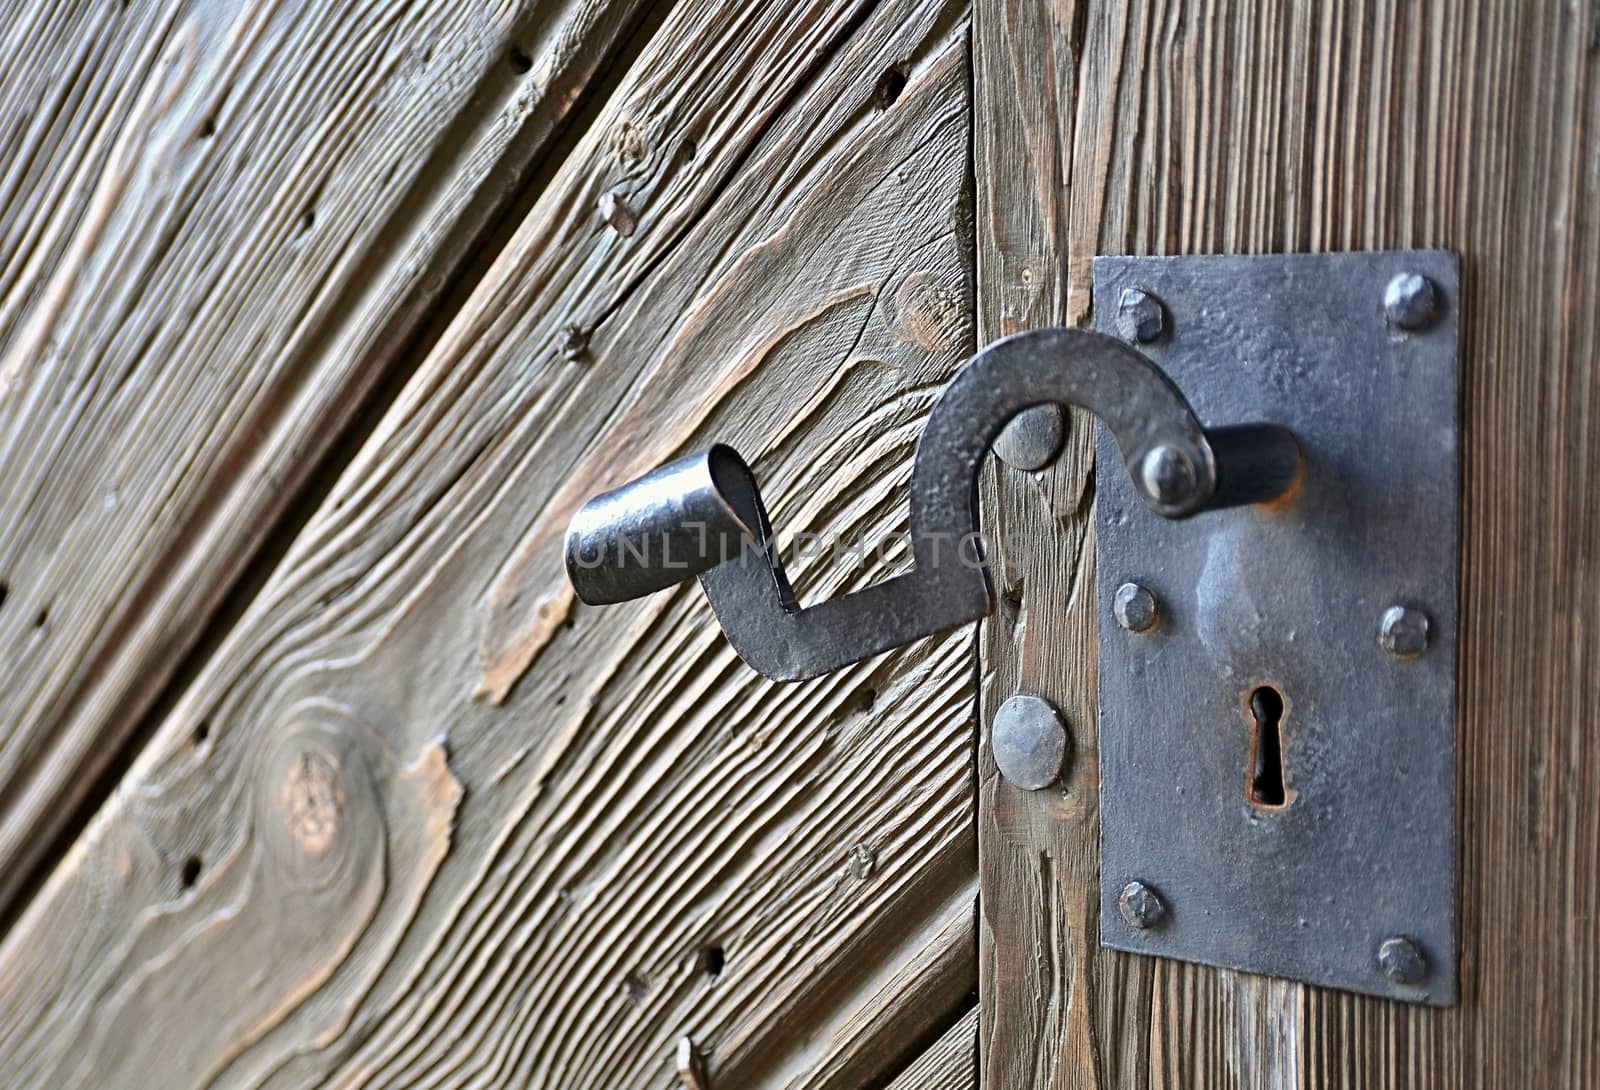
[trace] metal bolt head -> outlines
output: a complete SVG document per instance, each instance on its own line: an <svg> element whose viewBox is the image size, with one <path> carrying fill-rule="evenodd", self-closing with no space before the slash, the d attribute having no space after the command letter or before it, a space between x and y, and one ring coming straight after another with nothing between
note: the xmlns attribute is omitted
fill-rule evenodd
<svg viewBox="0 0 1600 1090"><path fill-rule="evenodd" d="M1140 288L1128 287L1120 293L1116 327L1120 336L1130 342L1144 344L1155 342L1163 336L1166 326L1164 307L1156 296Z"/></svg>
<svg viewBox="0 0 1600 1090"><path fill-rule="evenodd" d="M1137 583L1125 582L1114 592L1113 613L1120 626L1130 632L1145 632L1154 627L1158 618L1159 609L1157 601L1150 591Z"/></svg>
<svg viewBox="0 0 1600 1090"><path fill-rule="evenodd" d="M1035 471L1043 469L1054 461L1062 449L1066 428L1065 412L1060 405L1050 403L1032 406L1012 418L994 444L994 452L1009 465L1020 470Z"/></svg>
<svg viewBox="0 0 1600 1090"><path fill-rule="evenodd" d="M1427 277L1411 272L1402 272L1391 279L1385 288L1383 302L1386 319L1391 325L1404 330L1420 330L1431 324L1438 314L1438 299L1436 287Z"/></svg>
<svg viewBox="0 0 1600 1090"><path fill-rule="evenodd" d="M1159 444L1148 451L1142 460L1140 470L1142 483L1148 495L1164 506L1173 507L1182 505L1193 496L1196 485L1196 472L1193 462L1183 450L1169 444Z"/></svg>
<svg viewBox="0 0 1600 1090"><path fill-rule="evenodd" d="M1395 936L1384 940L1379 947L1378 962L1380 969L1387 978L1396 984L1413 985L1421 982L1426 975L1427 965L1423 954L1411 940L1403 936Z"/></svg>
<svg viewBox="0 0 1600 1090"><path fill-rule="evenodd" d="M1056 782L1064 770L1068 738L1064 723L1055 707L1042 698L1032 694L1018 693L1007 699L996 712L991 731L991 747L995 762L1002 776L1010 783L1031 791L1041 790Z"/></svg>
<svg viewBox="0 0 1600 1090"><path fill-rule="evenodd" d="M1418 655L1426 649L1429 639L1429 620L1421 610L1395 605L1385 610L1380 620L1379 643L1383 650L1392 656L1404 658Z"/></svg>
<svg viewBox="0 0 1600 1090"><path fill-rule="evenodd" d="M1164 919L1166 912L1164 904L1157 893L1141 881L1134 880L1127 883L1121 890L1118 897L1118 909L1125 922L1131 927L1138 930L1147 930L1155 927Z"/></svg>

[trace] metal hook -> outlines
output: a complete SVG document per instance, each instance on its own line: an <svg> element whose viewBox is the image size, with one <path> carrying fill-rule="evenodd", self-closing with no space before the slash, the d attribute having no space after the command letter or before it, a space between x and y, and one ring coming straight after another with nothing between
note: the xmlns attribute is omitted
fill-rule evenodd
<svg viewBox="0 0 1600 1090"><path fill-rule="evenodd" d="M1121 341L1083 330L1046 329L1009 336L980 352L952 381L932 411L916 450L909 501L913 570L856 592L801 609L790 588L753 474L736 452L723 444L680 458L628 484L589 500L573 519L566 540L566 569L579 598L590 605L627 601L698 576L722 628L743 660L770 679L795 680L812 677L980 618L993 609L994 597L981 552L977 514L978 473L992 443L1013 415L1050 401L1087 408L1107 425L1142 503L1164 518L1184 518L1205 510L1273 500L1292 490L1300 475L1300 449L1289 430L1269 423L1204 430L1177 387L1145 356Z"/></svg>

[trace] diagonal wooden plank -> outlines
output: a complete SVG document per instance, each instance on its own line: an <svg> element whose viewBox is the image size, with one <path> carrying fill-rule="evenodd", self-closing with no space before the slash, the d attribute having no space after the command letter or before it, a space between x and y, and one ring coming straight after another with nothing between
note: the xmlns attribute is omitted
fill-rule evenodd
<svg viewBox="0 0 1600 1090"><path fill-rule="evenodd" d="M3 21L9 63L0 84L0 683L0 916L83 819L100 779L232 584L372 389L406 364L407 347L583 95L642 16L644 0L520 0L493 8L464 2L387 5L287 5L259 0L166 0L137 4L20 3Z"/></svg>
<svg viewBox="0 0 1600 1090"><path fill-rule="evenodd" d="M957 633L803 685L773 686L734 659L696 588L608 610L574 609L496 703L478 697L501 625L521 626L510 597L536 601L550 560L522 548L563 525L562 484L617 459L651 461L716 435L751 453L780 525L874 542L904 523L904 487L921 418L971 345L968 84L962 7L939 0L754 6L731 1L675 9L242 619L0 950L0 1085L469 1085L652 1086L668 1084L687 1036L715 1085L780 1086L825 1067L883 1079L922 1023L896 1014L889 1034L857 1031L857 1015L972 986L971 885L971 636ZM831 594L903 567L903 555L870 551L858 565L815 556L797 564L800 594Z"/></svg>
<svg viewBox="0 0 1600 1090"><path fill-rule="evenodd" d="M890 1084L889 1090L977 1090L978 1009L974 1007L953 1026L930 1048Z"/></svg>
<svg viewBox="0 0 1600 1090"><path fill-rule="evenodd" d="M852 1090L880 1083L885 1072L897 1065L906 1065L892 1085L940 1073L941 1077L959 1080L961 1073L960 1034L956 1028L938 1032L960 1012L973 1006L976 999L976 874L970 872L942 907L933 924L914 936L909 949L897 950L884 961L892 965L892 974L875 976L872 994L850 1001L851 1014L784 1085L795 1090ZM969 1035L966 1062L968 1085L974 1079L975 1039ZM908 1045L915 1045L915 1054L908 1054Z"/></svg>
<svg viewBox="0 0 1600 1090"><path fill-rule="evenodd" d="M1088 426L1076 427L1066 456L1044 475L999 474L995 494L1011 605L985 632L985 718L1018 685L1047 694L1069 713L1077 749L1066 791L1031 796L1003 784L980 754L983 1049L987 1086L1270 1087L1590 1087L1600 1072L1600 929L1600 812L1592 803L1600 776L1600 688L1590 671L1600 600L1596 563L1600 388L1592 363L1600 342L1593 316L1600 299L1600 12L1591 5L1392 3L1365 4L1086 2L978 4L974 12L981 339L1037 323L1085 321L1094 253L1235 252L1447 246L1463 254L1464 534L1460 803L1462 818L1462 1005L1433 1010L1096 949L1094 637Z"/></svg>

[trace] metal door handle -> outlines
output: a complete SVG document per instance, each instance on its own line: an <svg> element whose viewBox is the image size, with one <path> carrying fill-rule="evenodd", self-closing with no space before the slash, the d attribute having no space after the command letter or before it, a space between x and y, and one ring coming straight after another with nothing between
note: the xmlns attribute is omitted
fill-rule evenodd
<svg viewBox="0 0 1600 1090"><path fill-rule="evenodd" d="M601 605L638 598L698 575L720 624L740 657L763 675L780 681L813 677L982 617L995 605L977 534L978 471L994 440L1012 417L1033 406L1051 402L1087 408L1106 424L1141 501L1158 515L1177 520L1205 510L1273 500L1291 492L1300 477L1300 448L1288 429L1264 422L1204 430L1178 388L1147 357L1121 341L1079 329L1045 329L1006 337L977 354L946 388L925 425L915 454L909 503L913 570L850 594L801 609L794 600L753 474L735 450L720 444L676 460L632 482L588 500L567 531L565 563L580 600Z"/></svg>

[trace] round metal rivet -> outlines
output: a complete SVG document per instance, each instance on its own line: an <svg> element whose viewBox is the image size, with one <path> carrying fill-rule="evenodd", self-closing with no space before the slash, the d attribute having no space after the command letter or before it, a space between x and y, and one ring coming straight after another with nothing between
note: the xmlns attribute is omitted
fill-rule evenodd
<svg viewBox="0 0 1600 1090"><path fill-rule="evenodd" d="M1124 886L1118 895L1118 909L1126 923L1137 930L1147 930L1156 926L1164 919L1166 912L1165 905L1155 890L1138 880L1132 880Z"/></svg>
<svg viewBox="0 0 1600 1090"><path fill-rule="evenodd" d="M1169 444L1159 444L1148 451L1142 460L1140 469L1142 482L1148 495L1164 506L1178 506L1192 497L1196 483L1195 467L1188 454L1179 448Z"/></svg>
<svg viewBox="0 0 1600 1090"><path fill-rule="evenodd" d="M1041 790L1056 782L1064 771L1067 749L1067 735L1063 719L1053 705L1037 695L1019 693L1007 699L995 713L991 734L991 748L995 762L1002 776L1010 783L1028 790Z"/></svg>
<svg viewBox="0 0 1600 1090"><path fill-rule="evenodd" d="M993 445L994 452L1009 465L1017 469L1031 472L1044 469L1056 459L1063 446L1066 430L1066 414L1060 405L1050 403L1034 406L1025 410L1012 418Z"/></svg>
<svg viewBox="0 0 1600 1090"><path fill-rule="evenodd" d="M1120 585L1114 594L1113 611L1115 618L1121 627L1130 632L1145 632L1154 627L1158 618L1159 609L1157 601L1150 591L1137 583L1127 582Z"/></svg>
<svg viewBox="0 0 1600 1090"><path fill-rule="evenodd" d="M1379 643L1384 651L1396 657L1410 657L1418 655L1425 650L1429 642L1430 628L1427 616L1421 610L1395 605L1385 610L1380 620Z"/></svg>
<svg viewBox="0 0 1600 1090"><path fill-rule="evenodd" d="M1159 340L1165 332L1166 325L1164 307L1156 296L1140 288L1130 287L1123 290L1119 297L1116 325L1119 334L1123 339L1134 343L1147 344Z"/></svg>
<svg viewBox="0 0 1600 1090"><path fill-rule="evenodd" d="M1397 984L1414 985L1422 981L1426 975L1427 969L1426 960L1416 945L1409 939L1403 936L1395 936L1384 940L1379 947L1378 962L1380 969L1387 978Z"/></svg>
<svg viewBox="0 0 1600 1090"><path fill-rule="evenodd" d="M1386 320L1397 328L1413 331L1423 329L1432 323L1438 314L1438 295L1433 282L1426 277L1412 272L1403 272L1392 278L1385 288L1383 302Z"/></svg>

